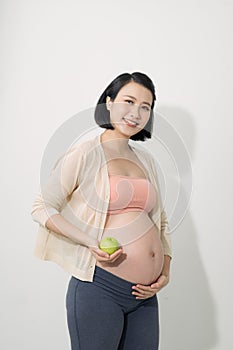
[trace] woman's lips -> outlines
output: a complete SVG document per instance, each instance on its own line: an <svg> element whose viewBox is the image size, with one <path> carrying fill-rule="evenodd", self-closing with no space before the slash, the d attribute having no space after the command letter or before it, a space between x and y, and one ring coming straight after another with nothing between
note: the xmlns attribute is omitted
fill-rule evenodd
<svg viewBox="0 0 233 350"><path fill-rule="evenodd" d="M138 126L138 123L130 120L126 118L123 118L124 121L126 125L134 128Z"/></svg>

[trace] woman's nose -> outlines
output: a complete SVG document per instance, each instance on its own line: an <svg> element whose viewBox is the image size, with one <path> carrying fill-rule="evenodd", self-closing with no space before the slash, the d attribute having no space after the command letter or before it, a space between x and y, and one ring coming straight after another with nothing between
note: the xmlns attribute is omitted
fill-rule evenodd
<svg viewBox="0 0 233 350"><path fill-rule="evenodd" d="M130 115L135 118L140 118L140 112L139 114L140 106L135 104L131 106Z"/></svg>

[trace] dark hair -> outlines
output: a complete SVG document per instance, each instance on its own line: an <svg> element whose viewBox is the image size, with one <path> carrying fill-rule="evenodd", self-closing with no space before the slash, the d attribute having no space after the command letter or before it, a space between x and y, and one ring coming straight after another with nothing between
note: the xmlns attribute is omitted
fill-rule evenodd
<svg viewBox="0 0 233 350"><path fill-rule="evenodd" d="M106 106L106 99L108 95L113 102L122 87L132 81L142 85L146 88L150 90L153 96L153 99L151 108L150 117L145 127L136 134L131 136L130 139L135 140L145 141L146 138L151 138L153 128L154 114L153 109L156 98L154 85L151 79L145 74L138 72L131 73L133 74L128 73L124 73L115 78L107 87L100 97L95 108L94 117L97 124L102 128L111 129L113 130L114 128L110 122L110 113Z"/></svg>

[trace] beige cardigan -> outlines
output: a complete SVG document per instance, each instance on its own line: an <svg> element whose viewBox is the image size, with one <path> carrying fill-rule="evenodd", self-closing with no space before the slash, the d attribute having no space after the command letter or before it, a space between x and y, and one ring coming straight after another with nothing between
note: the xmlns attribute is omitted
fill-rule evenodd
<svg viewBox="0 0 233 350"><path fill-rule="evenodd" d="M34 253L39 259L53 261L62 267L66 271L72 275L84 281L93 281L94 272L96 260L88 248L52 231L48 230L45 226L47 219L54 214L60 214L67 220L77 227L81 231L96 238L100 241L103 233L107 212L110 195L110 191L107 164L102 145L100 141L100 134L91 139L75 145L70 149L61 157L56 162L50 177L46 184L42 186L34 201L31 212L32 219L39 224L39 230ZM162 206L160 191L154 160L150 152L146 151L142 148L136 147L131 145L131 148L144 166L148 173L147 176L154 186L157 192L157 199L156 204L149 214L152 221L157 227L159 232L165 255L172 257L169 229L166 213Z"/></svg>

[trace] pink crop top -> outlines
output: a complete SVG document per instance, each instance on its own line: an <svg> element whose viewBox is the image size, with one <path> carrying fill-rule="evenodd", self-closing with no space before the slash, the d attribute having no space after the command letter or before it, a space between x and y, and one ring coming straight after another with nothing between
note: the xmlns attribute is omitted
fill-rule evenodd
<svg viewBox="0 0 233 350"><path fill-rule="evenodd" d="M156 192L154 187L148 179L132 177L124 175L109 175L110 189L110 197L107 215L120 213L130 211L145 211L148 213L150 212L155 204L156 198Z"/></svg>

